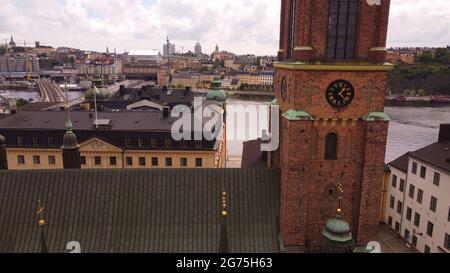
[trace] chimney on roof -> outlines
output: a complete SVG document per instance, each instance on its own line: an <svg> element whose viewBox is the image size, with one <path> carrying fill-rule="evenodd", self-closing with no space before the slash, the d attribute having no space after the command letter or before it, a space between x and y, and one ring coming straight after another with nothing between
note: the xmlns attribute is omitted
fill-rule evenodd
<svg viewBox="0 0 450 273"><path fill-rule="evenodd" d="M165 119L169 118L170 108L169 106L164 106L163 109L163 118Z"/></svg>
<svg viewBox="0 0 450 273"><path fill-rule="evenodd" d="M440 129L439 135L439 139L438 142L450 141L450 123L446 123L448 124L441 124Z"/></svg>

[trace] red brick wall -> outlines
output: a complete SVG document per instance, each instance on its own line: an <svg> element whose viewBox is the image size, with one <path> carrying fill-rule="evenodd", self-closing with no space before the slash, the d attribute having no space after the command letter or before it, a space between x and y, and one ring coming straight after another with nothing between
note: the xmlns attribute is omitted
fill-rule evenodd
<svg viewBox="0 0 450 273"><path fill-rule="evenodd" d="M346 119L361 118L370 111L383 111L384 107L384 99L388 88L387 84L388 76L386 72L351 72L309 71L298 71L281 69L277 69L275 77L275 93L282 112L293 109L307 110L312 116L322 118L329 118ZM349 107L342 109L331 107L327 102L325 94L327 89L332 82L341 79L349 81L353 86L355 90L355 96L353 102ZM284 76L288 84L288 93L285 101L281 98L280 89L281 81ZM309 105L307 90L311 87L318 90L312 96L312 105ZM373 97L369 106L368 93L368 89Z"/></svg>
<svg viewBox="0 0 450 273"><path fill-rule="evenodd" d="M327 35L328 27L329 0L297 0L296 46L310 46L314 49L313 56L313 60L324 60L326 56ZM390 0L381 0L381 6L369 6L365 0L361 0L360 3L356 46L356 60L370 61L370 49L376 47L385 47L386 43L387 29L388 25ZM280 41L280 48L285 53L279 56L281 60L285 58L288 46L289 10L292 0L282 0L282 11ZM299 53L296 58L297 61L305 61Z"/></svg>

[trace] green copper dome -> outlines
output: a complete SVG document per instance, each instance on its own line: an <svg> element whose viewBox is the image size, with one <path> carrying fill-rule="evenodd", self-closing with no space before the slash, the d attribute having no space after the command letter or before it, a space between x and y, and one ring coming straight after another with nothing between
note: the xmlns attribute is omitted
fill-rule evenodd
<svg viewBox="0 0 450 273"><path fill-rule="evenodd" d="M75 134L73 132L73 125L71 121L70 116L69 108L67 108L67 112L66 129L66 133L63 138L63 146L60 148L68 150L79 148L79 146L77 142L77 138Z"/></svg>
<svg viewBox="0 0 450 273"><path fill-rule="evenodd" d="M75 134L71 131L67 131L63 139L63 145L61 148L66 150L75 149L79 147L78 143L77 142L77 138Z"/></svg>
<svg viewBox="0 0 450 273"><path fill-rule="evenodd" d="M221 80L219 76L215 76L214 79L211 84L211 90L207 95L207 100L213 100L221 102L225 102L227 98L227 96L223 90L221 88L222 84Z"/></svg>
<svg viewBox="0 0 450 273"><path fill-rule="evenodd" d="M338 213L336 217L337 218L330 219L327 221L325 229L323 232L323 236L334 242L347 242L352 240L352 236L349 223L348 223L342 219L342 216Z"/></svg>
<svg viewBox="0 0 450 273"><path fill-rule="evenodd" d="M6 140L4 136L0 135L0 147L5 145L6 144Z"/></svg>

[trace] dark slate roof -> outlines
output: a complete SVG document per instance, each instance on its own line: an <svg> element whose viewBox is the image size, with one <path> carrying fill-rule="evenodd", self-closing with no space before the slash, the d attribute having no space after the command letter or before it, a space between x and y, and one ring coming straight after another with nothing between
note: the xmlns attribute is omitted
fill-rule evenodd
<svg viewBox="0 0 450 273"><path fill-rule="evenodd" d="M418 150L409 154L412 157L420 160L435 166L444 170L450 173L450 141L442 141L444 142L439 142Z"/></svg>
<svg viewBox="0 0 450 273"><path fill-rule="evenodd" d="M98 119L109 119L112 123L111 131L151 131L170 132L173 124L177 120L174 118L163 118L163 112L136 112L127 111L125 112L98 112ZM0 119L0 129L34 129L57 130L64 130L67 117L66 111L29 111L17 113L6 118ZM94 130L94 116L93 112L80 111L70 113L74 128L74 130ZM203 118L203 123L207 122L207 118Z"/></svg>
<svg viewBox="0 0 450 273"><path fill-rule="evenodd" d="M220 232L221 191L227 189L229 206L228 231L230 248L233 253L279 252L278 234L279 196L280 171L276 169L201 169L161 170L100 170L4 171L0 172L0 252L27 253L40 252L40 233L38 225L37 200L40 198L45 209L46 224L44 232L50 252L63 253L68 242L77 241L81 243L82 252L87 253L200 253L214 253L218 251Z"/></svg>
<svg viewBox="0 0 450 273"><path fill-rule="evenodd" d="M242 165L242 168L262 168L267 166L267 162L264 160L263 153L261 150L261 144L263 143L261 139L256 139L258 140L254 140L248 141L243 143Z"/></svg>
<svg viewBox="0 0 450 273"><path fill-rule="evenodd" d="M126 89L122 89L117 92L115 96L110 99L112 101L121 101L136 102L145 99L149 100L153 99L161 102L172 107L179 105L184 105L191 106L194 98L193 94L189 88L189 90L183 89L166 89L154 88L149 86L145 86L140 89L134 89L130 88Z"/></svg>
<svg viewBox="0 0 450 273"><path fill-rule="evenodd" d="M407 153L389 163L389 165L394 167L406 173L407 173L408 169L409 158L409 154Z"/></svg>

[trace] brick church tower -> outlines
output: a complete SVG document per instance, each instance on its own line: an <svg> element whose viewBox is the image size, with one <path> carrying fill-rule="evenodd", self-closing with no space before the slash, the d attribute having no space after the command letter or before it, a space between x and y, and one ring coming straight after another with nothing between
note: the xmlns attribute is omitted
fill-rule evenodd
<svg viewBox="0 0 450 273"><path fill-rule="evenodd" d="M284 246L302 246L311 251L320 251L321 234L327 220L333 217L338 206L338 187L343 186L344 192L342 201L343 217L351 226L353 237L358 245L364 245L373 240L377 240L381 191L389 117L384 112L384 100L387 88L388 71L392 69L392 65L385 63L387 30L389 14L390 0L282 0L279 61L276 65L275 86L276 98L281 110L280 127L280 149L270 157L273 166L280 165L282 170L280 227Z"/></svg>

